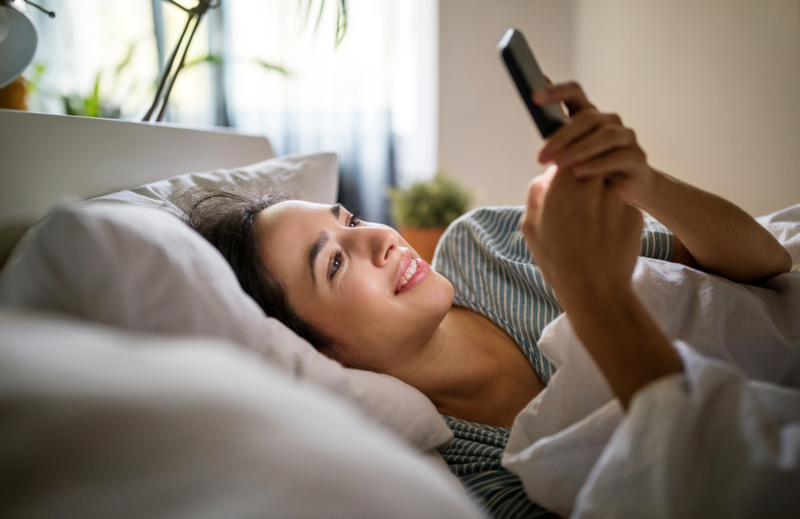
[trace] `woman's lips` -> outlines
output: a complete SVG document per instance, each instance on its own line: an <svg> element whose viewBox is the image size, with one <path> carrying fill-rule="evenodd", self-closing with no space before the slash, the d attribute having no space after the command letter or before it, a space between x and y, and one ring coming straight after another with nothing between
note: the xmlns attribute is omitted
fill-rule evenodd
<svg viewBox="0 0 800 519"><path fill-rule="evenodd" d="M397 285L396 294L397 295L404 293L410 290L421 283L428 275L431 269L430 265L420 258L415 258L407 262L403 262L405 267L402 271L402 275ZM403 283L408 272L415 267L417 268L404 284Z"/></svg>

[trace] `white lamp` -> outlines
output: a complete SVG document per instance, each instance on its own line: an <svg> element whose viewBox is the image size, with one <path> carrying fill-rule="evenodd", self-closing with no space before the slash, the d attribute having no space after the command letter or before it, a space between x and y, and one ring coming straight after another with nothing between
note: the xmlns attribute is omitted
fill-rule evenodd
<svg viewBox="0 0 800 519"><path fill-rule="evenodd" d="M13 0L0 0L0 88L14 81L30 63L35 52L38 38L32 19L26 14L24 3Z"/></svg>

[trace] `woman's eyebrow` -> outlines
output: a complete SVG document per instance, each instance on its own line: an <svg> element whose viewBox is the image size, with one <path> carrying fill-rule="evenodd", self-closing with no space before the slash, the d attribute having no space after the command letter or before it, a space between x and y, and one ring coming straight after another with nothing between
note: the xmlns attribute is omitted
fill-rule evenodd
<svg viewBox="0 0 800 519"><path fill-rule="evenodd" d="M327 232L323 231L315 241L312 246L309 252L309 266L312 279L315 285L316 284L315 271L315 267L316 259L319 253L329 239L329 235Z"/></svg>
<svg viewBox="0 0 800 519"><path fill-rule="evenodd" d="M312 279L315 285L316 284L315 271L314 267L318 255L330 237L327 232L323 231L311 246L309 253L309 266ZM343 206L339 203L330 206L331 214L338 220L340 215L340 211Z"/></svg>

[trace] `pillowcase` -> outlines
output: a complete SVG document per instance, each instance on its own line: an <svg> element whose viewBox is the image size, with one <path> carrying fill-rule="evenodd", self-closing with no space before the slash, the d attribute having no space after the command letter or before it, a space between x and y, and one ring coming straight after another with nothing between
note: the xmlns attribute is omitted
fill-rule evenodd
<svg viewBox="0 0 800 519"><path fill-rule="evenodd" d="M450 472L430 465L411 449L366 421L351 405L306 384L299 384L223 341L138 335L33 312L0 312L0 404L4 419L0 421L0 478L4 483L0 516L49 518L164 517L301 517L398 518L411 517L482 518Z"/></svg>
<svg viewBox="0 0 800 519"><path fill-rule="evenodd" d="M244 167L231 169L223 169L202 173L191 173L152 183L133 189L121 191L93 199L92 202L122 202L163 209L182 217L183 211L171 202L171 196L195 185L210 187L233 184L243 187L255 187L261 189L279 187L288 191L307 201L328 204L336 203L338 188L338 161L335 153L316 153L307 155L299 154L282 156Z"/></svg>
<svg viewBox="0 0 800 519"><path fill-rule="evenodd" d="M449 442L452 433L428 398L414 388L389 376L346 368L321 354L275 319L266 317L261 309L241 288L231 268L221 254L207 241L169 212L127 204L94 204L57 210L35 229L29 239L27 248L10 261L0 280L0 305L55 311L114 326L144 332L209 336L230 340L254 352L292 377L310 381L354 402L375 419L424 451Z"/></svg>

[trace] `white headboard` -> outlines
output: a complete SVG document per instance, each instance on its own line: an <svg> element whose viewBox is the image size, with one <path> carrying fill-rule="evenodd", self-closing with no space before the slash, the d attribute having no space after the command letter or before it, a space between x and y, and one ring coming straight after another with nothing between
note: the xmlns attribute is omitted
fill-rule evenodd
<svg viewBox="0 0 800 519"><path fill-rule="evenodd" d="M0 110L0 161L2 185L0 192L0 222L28 220L37 216L55 200L65 195L87 198L185 173L243 166L273 157L273 150L265 137L245 136L229 132L198 130L158 124Z"/></svg>
<svg viewBox="0 0 800 519"><path fill-rule="evenodd" d="M243 166L274 157L268 139L261 137L240 135L230 132L189 129L169 125L0 110L0 266L4 259L4 252L26 226L37 218L58 199L68 196L84 199L185 173Z"/></svg>

